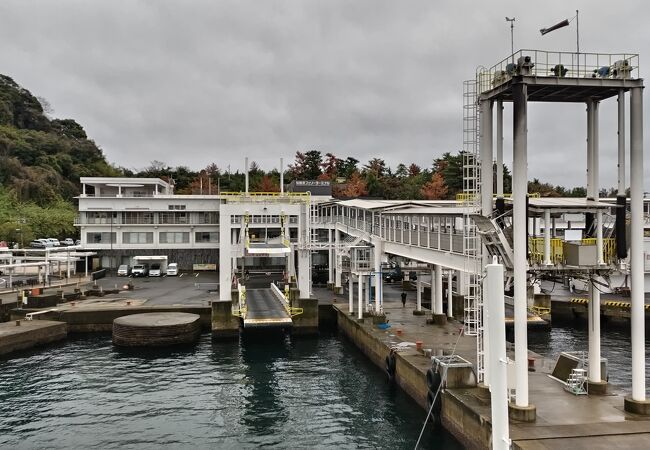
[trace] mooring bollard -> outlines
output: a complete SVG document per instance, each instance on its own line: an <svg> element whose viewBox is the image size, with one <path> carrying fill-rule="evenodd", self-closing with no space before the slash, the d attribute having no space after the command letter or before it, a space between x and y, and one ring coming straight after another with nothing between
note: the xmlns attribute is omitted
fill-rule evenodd
<svg viewBox="0 0 650 450"><path fill-rule="evenodd" d="M420 340L416 340L416 350L418 351L422 351L423 346L423 342Z"/></svg>
<svg viewBox="0 0 650 450"><path fill-rule="evenodd" d="M20 326L21 325L20 321L21 322L20 320L16 320L16 326Z"/></svg>

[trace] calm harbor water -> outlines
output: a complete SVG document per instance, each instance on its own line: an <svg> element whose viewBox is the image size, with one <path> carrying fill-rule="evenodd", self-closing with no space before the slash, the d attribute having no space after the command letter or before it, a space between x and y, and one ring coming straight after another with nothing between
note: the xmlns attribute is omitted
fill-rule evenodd
<svg viewBox="0 0 650 450"><path fill-rule="evenodd" d="M125 351L113 347L109 334L80 337L8 360L0 360L0 447L5 448L189 448L250 448L254 447L299 448L414 448L425 414L405 393L387 383L383 372L372 364L348 342L332 333L316 339L303 340L282 338L264 342L246 340L242 343L213 343L206 334L196 347L169 350ZM428 426L420 448L454 449L461 448L449 435Z"/></svg>
<svg viewBox="0 0 650 450"><path fill-rule="evenodd" d="M601 355L608 360L609 382L629 389L631 385L631 341L629 329L621 327L603 327L601 331ZM548 331L529 332L528 344L530 350L550 358L556 358L561 351L588 351L588 330L585 325L570 324L556 326ZM650 340L646 334L646 385L650 387Z"/></svg>

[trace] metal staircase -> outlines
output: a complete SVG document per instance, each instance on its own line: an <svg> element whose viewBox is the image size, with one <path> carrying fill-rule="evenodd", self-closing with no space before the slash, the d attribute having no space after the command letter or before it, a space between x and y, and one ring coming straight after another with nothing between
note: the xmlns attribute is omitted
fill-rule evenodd
<svg viewBox="0 0 650 450"><path fill-rule="evenodd" d="M477 336L477 377L479 382L483 382L485 371L484 352L481 281L482 275L482 244L478 229L473 217L480 208L481 177L478 153L479 119L479 110L477 102L477 80L468 80L463 83L463 187L464 193L463 236L465 260L465 271L467 278L467 290L464 301L464 312L465 334Z"/></svg>

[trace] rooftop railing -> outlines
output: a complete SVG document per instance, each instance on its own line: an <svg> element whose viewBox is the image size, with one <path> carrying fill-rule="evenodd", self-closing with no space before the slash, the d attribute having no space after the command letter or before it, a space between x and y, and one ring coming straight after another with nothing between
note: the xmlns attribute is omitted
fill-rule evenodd
<svg viewBox="0 0 650 450"><path fill-rule="evenodd" d="M522 49L489 68L479 68L476 77L479 93L486 92L510 80L513 76L524 75L543 77L568 78L632 79L639 78L639 54L625 53L610 54L606 53L580 53Z"/></svg>

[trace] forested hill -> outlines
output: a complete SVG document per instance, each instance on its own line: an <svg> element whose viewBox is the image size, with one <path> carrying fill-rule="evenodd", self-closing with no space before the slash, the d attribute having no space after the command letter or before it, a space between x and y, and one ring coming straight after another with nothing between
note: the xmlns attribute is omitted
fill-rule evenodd
<svg viewBox="0 0 650 450"><path fill-rule="evenodd" d="M107 162L102 152L93 141L88 138L82 126L71 119L49 119L45 113L41 101L9 77L0 74L0 189L19 202L31 202L41 206L48 206L61 200L70 201L72 197L79 193L79 176L104 176L117 175L118 171Z"/></svg>

